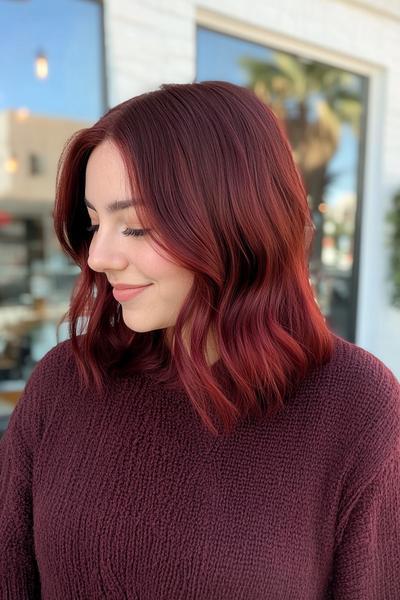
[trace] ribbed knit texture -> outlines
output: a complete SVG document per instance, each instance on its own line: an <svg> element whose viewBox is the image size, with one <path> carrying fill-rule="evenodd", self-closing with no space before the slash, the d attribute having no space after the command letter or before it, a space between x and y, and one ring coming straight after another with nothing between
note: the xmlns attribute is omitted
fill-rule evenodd
<svg viewBox="0 0 400 600"><path fill-rule="evenodd" d="M369 352L336 336L333 360L310 373L287 403L285 410L272 419L243 420L232 434L215 439L206 430L183 391L166 390L147 375L113 379L102 398L92 390L79 394L78 378L69 340L56 345L36 366L13 413L7 430L0 443L0 600L96 600L400 600L400 384L390 369Z"/></svg>

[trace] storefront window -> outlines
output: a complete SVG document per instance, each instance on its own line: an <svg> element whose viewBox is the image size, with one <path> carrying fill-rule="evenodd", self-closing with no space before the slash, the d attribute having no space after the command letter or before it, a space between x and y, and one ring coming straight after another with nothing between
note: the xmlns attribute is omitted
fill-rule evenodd
<svg viewBox="0 0 400 600"><path fill-rule="evenodd" d="M359 226L362 201L362 178L367 90L368 81L365 77L322 63L202 27L197 27L197 65L196 80L226 80L251 89L272 109L284 125L297 163L303 176L316 230L310 261L310 275L321 310L332 330L350 341L355 341L359 241Z"/></svg>
<svg viewBox="0 0 400 600"><path fill-rule="evenodd" d="M92 125L106 110L103 51L103 19L101 3L90 0L0 0L0 317L0 425L15 404L33 367L46 351L56 344L56 325L67 309L74 281L79 271L63 253L55 237L52 218L57 164L65 141L75 130ZM66 327L60 331L62 338L67 336Z"/></svg>

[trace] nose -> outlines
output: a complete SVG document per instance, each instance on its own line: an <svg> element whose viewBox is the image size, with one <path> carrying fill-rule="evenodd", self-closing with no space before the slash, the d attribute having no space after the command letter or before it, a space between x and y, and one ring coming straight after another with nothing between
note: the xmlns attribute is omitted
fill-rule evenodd
<svg viewBox="0 0 400 600"><path fill-rule="evenodd" d="M111 236L101 235L99 229L92 239L90 244L87 262L90 269L97 272L102 272L125 269L129 262L126 256L115 241L111 239Z"/></svg>

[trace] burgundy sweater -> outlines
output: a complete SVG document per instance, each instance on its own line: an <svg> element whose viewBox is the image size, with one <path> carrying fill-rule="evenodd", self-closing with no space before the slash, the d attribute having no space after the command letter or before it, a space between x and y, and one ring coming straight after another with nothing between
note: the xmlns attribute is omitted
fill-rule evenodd
<svg viewBox="0 0 400 600"><path fill-rule="evenodd" d="M102 398L91 389L78 393L78 378L69 340L57 344L36 366L11 417L9 427L0 442L0 599L91 600L400 600L400 384L388 367L367 351L335 335L335 354L329 363L311 372L287 402L284 410L272 419L243 420L233 433L215 439L205 429L184 392L164 389L148 375L114 378Z"/></svg>

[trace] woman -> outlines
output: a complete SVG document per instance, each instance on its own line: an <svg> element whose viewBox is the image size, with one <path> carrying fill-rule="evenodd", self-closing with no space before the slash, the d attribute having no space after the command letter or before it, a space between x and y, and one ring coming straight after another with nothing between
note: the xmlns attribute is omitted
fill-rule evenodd
<svg viewBox="0 0 400 600"><path fill-rule="evenodd" d="M54 225L62 247L81 268L69 308L70 339L57 344L36 366L15 409L1 443L0 516L0 597L16 599L186 599L363 600L400 598L400 384L391 371L375 356L330 331L319 309L309 280L308 263L312 224L304 188L286 137L272 112L251 91L223 81L206 81L187 84L164 84L159 89L128 100L109 110L97 123L74 134L63 150L57 175Z"/></svg>

